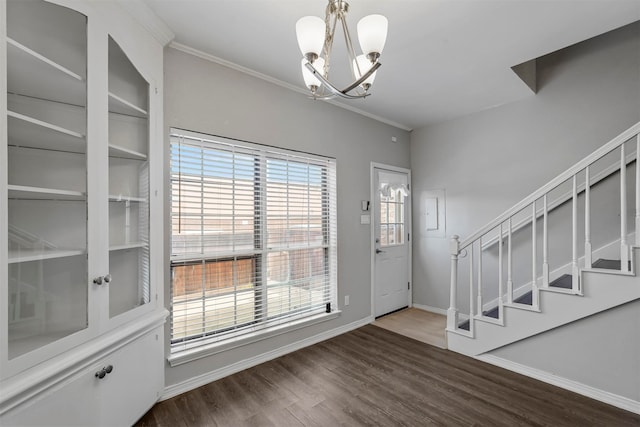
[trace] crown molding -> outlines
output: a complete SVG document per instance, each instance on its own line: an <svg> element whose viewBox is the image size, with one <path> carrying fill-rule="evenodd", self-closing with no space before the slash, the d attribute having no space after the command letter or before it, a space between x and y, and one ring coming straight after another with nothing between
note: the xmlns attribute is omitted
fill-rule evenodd
<svg viewBox="0 0 640 427"><path fill-rule="evenodd" d="M174 41L169 44L169 47L200 58L226 67L265 81L309 97L309 92L303 88L272 77L249 68L245 67L224 59ZM382 123L407 131L413 130L407 126L362 110L352 106L340 103L334 100L321 100L330 104L350 111Z"/></svg>
<svg viewBox="0 0 640 427"><path fill-rule="evenodd" d="M141 0L116 0L119 5L137 21L160 43L164 46L168 45L175 37L175 35L168 25L163 21Z"/></svg>

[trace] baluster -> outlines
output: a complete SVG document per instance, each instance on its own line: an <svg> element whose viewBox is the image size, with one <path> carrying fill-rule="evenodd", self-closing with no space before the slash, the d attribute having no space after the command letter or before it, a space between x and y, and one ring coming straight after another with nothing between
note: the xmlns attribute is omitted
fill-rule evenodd
<svg viewBox="0 0 640 427"><path fill-rule="evenodd" d="M503 240L502 235L503 231L503 227L502 222L499 227L499 238L498 245L499 243L498 264L498 298L499 314L499 318L502 319L503 313L503 260Z"/></svg>
<svg viewBox="0 0 640 427"><path fill-rule="evenodd" d="M627 207L626 184L627 180L626 175L626 153L624 142L621 146L620 171L620 193L621 203L620 208L621 226L620 230L621 236L621 271L628 271L629 253L629 249L627 241Z"/></svg>
<svg viewBox="0 0 640 427"><path fill-rule="evenodd" d="M478 315L483 316L484 314L483 310L482 293L482 252L483 254L482 247L482 240L481 236L478 240L479 244L478 269L478 278L477 283L478 281L477 304L477 309Z"/></svg>
<svg viewBox="0 0 640 427"><path fill-rule="evenodd" d="M473 242L469 247L469 290L470 288L469 299L469 330L473 335L473 328L474 324L473 320L474 316L474 292L473 269L473 264L474 262L473 257L474 247Z"/></svg>
<svg viewBox="0 0 640 427"><path fill-rule="evenodd" d="M531 287L532 295L532 307L538 307L538 298L537 275L537 232L536 201L534 200L532 204L532 289Z"/></svg>
<svg viewBox="0 0 640 427"><path fill-rule="evenodd" d="M577 232L578 201L577 188L577 176L574 174L572 181L572 290L575 292L579 292L580 287L579 280L578 255Z"/></svg>
<svg viewBox="0 0 640 427"><path fill-rule="evenodd" d="M508 303L513 303L513 291L512 268L512 219L513 218L509 217L508 222L508 241L507 264L507 299Z"/></svg>
<svg viewBox="0 0 640 427"><path fill-rule="evenodd" d="M640 165L640 133L636 137L636 246L640 246Z"/></svg>
<svg viewBox="0 0 640 427"><path fill-rule="evenodd" d="M544 194L543 199L543 259L542 284L543 288L549 288L549 275L548 252L548 203L547 194Z"/></svg>
<svg viewBox="0 0 640 427"><path fill-rule="evenodd" d="M590 193L590 168L588 165L585 169L585 264L585 268L592 268L592 255L591 232L591 225L590 212L591 208Z"/></svg>
<svg viewBox="0 0 640 427"><path fill-rule="evenodd" d="M640 247L640 133L636 137L636 160L635 164L636 170L635 197L635 242L636 246Z"/></svg>
<svg viewBox="0 0 640 427"><path fill-rule="evenodd" d="M453 235L450 243L451 265L450 301L450 306L447 312L447 329L453 331L457 329L457 317L457 270L459 247L459 236Z"/></svg>

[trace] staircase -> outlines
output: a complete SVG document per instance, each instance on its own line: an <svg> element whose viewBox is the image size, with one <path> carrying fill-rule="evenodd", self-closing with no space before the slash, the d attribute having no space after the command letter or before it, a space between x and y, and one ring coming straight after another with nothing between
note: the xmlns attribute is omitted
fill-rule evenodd
<svg viewBox="0 0 640 427"><path fill-rule="evenodd" d="M634 176L628 178L630 167L640 164L640 122L609 142L504 213L463 242L455 235L451 242L451 273L450 306L447 313L447 336L449 349L464 354L475 356L597 313L640 298L640 278L636 274L640 261L640 168L636 167ZM594 248L592 238L592 206L603 206L593 203L594 187L603 179L618 181L620 210L607 219L620 224L609 224L620 231L606 243ZM570 217L561 224L566 228L571 254L565 259L557 259L559 250L549 251L550 236L550 218L553 211L564 205ZM562 185L569 188L566 200L552 199ZM635 200L635 216L631 222L628 203ZM629 231L629 221L636 229Z"/></svg>

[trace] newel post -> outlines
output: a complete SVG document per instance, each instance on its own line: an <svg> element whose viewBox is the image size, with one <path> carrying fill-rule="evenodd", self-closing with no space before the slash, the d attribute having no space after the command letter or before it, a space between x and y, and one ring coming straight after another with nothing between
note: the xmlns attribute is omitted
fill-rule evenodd
<svg viewBox="0 0 640 427"><path fill-rule="evenodd" d="M458 315L457 306L457 272L459 248L459 236L453 235L450 243L451 265L450 301L450 306L447 312L447 329L454 330L457 328L457 313Z"/></svg>

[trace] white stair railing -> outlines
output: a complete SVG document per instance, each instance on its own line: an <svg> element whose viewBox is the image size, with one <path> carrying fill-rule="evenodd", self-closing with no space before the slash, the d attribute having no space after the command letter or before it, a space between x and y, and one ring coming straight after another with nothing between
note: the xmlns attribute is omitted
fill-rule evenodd
<svg viewBox="0 0 640 427"><path fill-rule="evenodd" d="M584 221L584 259L583 268L591 268L593 253L591 234L591 207L592 165L615 150L620 148L620 160L616 170L620 175L620 249L621 271L627 273L630 256L630 245L628 241L627 210L627 172L626 143L635 138L635 161L636 165L635 188L635 245L640 247L640 166L640 121L607 143L551 181L521 201L466 239L461 242L458 236L453 236L450 244L451 266L450 306L447 312L447 331L473 336L475 320L484 318L484 313L487 302L483 298L483 264L482 259L483 241L497 241L498 245L497 298L495 306L498 307L498 323L503 321L503 304L512 305L514 301L513 252L512 236L514 232L512 225L517 215L527 208L531 209L530 221L532 232L531 240L532 252L531 310L539 310L539 289L549 289L549 237L548 216L549 210L548 197L550 192L566 182L571 182L571 267L572 287L561 291L581 295L580 271L578 247L579 236L578 227L578 177L584 170L584 202L585 206ZM469 324L462 330L459 326L460 312L458 306L458 263L465 253L469 253ZM542 262L538 266L537 249L537 220L540 216L535 203L542 198ZM506 296L503 287L503 242L506 237ZM474 271L473 247L476 242L479 249ZM475 287L473 278L477 273L477 283ZM538 275L540 267L542 273L541 280Z"/></svg>

